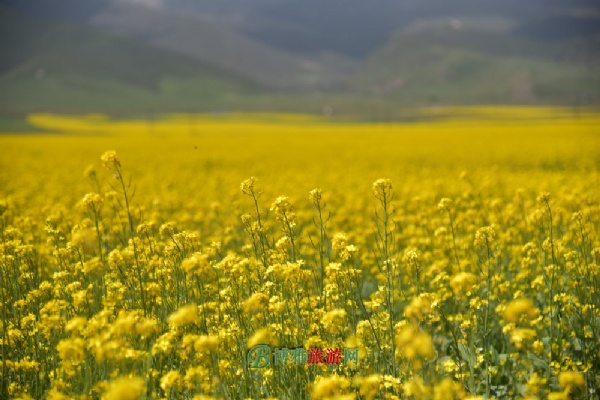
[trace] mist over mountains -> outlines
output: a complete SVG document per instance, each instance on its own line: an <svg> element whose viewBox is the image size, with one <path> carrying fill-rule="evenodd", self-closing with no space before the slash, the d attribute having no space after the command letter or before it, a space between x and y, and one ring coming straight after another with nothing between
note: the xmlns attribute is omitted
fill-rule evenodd
<svg viewBox="0 0 600 400"><path fill-rule="evenodd" d="M317 112L330 104L345 113L368 113L377 108L439 104L600 104L600 6L592 0L455 0L451 2L438 0L215 0L5 0L0 2L0 113L21 114L34 111L115 113L226 110L249 110Z"/></svg>

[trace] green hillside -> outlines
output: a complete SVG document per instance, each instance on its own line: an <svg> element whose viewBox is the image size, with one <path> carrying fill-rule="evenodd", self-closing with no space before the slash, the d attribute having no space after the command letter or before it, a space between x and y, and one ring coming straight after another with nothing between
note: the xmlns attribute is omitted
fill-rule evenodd
<svg viewBox="0 0 600 400"><path fill-rule="evenodd" d="M309 57L296 55L264 45L202 18L169 14L148 8L118 2L114 2L99 12L88 22L94 27L138 39L159 47L173 51L220 67L277 90L284 89L301 89L332 86L338 83L352 72L356 62L338 55L320 54Z"/></svg>
<svg viewBox="0 0 600 400"><path fill-rule="evenodd" d="M395 101L418 103L586 103L599 101L600 73L600 45L579 39L571 39L561 42L542 41L491 30L476 30L458 29L447 26L436 28L409 30L399 34L386 46L371 56L351 80L348 87L361 93L382 96Z"/></svg>
<svg viewBox="0 0 600 400"><path fill-rule="evenodd" d="M17 114L39 110L49 110L61 112L145 110L149 108L179 110L183 107L202 106L208 102L214 104L239 95L261 92L261 86L247 79L172 51L141 43L135 40L63 23L56 23L31 19L0 8L0 51L3 56L0 60L0 110L5 113Z"/></svg>

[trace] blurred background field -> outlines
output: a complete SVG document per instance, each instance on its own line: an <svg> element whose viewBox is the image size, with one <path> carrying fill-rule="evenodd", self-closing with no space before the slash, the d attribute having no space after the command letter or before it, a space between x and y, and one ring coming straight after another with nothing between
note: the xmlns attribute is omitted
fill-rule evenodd
<svg viewBox="0 0 600 400"><path fill-rule="evenodd" d="M368 186L377 176L386 175L399 182L408 194L417 196L423 185L413 186L407 182L420 182L426 176L432 186L444 185L448 178L457 179L462 170L466 170L488 180L493 179L494 171L509 171L511 178L519 177L519 182L505 183L510 186L542 189L534 175L563 176L566 180L570 175L597 172L599 165L600 143L598 139L599 116L592 112L575 114L568 108L455 107L406 110L404 122L373 123L297 114L166 115L155 120L115 120L101 114L82 117L46 114L31 114L26 121L41 132L26 134L4 132L0 139L4 149L1 173L5 193L39 193L48 200L55 195L60 202L73 201L82 194L73 190L57 191L54 185L84 189L87 184L80 174L101 149L114 149L131 162L131 172L137 179L139 190L151 191L153 196L189 188L189 196L179 197L178 201L206 206L220 198L219 190L236 188L240 181L252 175L260 177L279 190L302 197L313 187L330 187L332 191L344 191L344 196L368 196ZM500 184L503 175L499 174L498 182L488 181L491 185ZM346 182L340 189L338 182Z"/></svg>

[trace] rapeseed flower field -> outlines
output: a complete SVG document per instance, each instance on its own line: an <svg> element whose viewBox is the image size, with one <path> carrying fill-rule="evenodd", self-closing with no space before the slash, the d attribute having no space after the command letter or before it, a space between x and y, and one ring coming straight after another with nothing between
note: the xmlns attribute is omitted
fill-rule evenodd
<svg viewBox="0 0 600 400"><path fill-rule="evenodd" d="M1 398L26 399L474 399L596 399L600 382L600 115L558 109L496 108L421 110L410 123L363 123L298 116L171 116L157 121L118 121L95 115L84 117L32 115L29 122L51 133L0 135Z"/></svg>

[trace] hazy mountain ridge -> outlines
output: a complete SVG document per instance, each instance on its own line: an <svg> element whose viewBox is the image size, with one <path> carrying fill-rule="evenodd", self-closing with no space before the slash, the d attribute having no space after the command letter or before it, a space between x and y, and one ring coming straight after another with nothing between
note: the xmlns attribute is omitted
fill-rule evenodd
<svg viewBox="0 0 600 400"><path fill-rule="evenodd" d="M204 18L198 14L183 15L163 9L144 7L131 0L90 0L83 2L76 0L61 0L62 7L56 7L56 2L51 0L8 0L7 4L22 13L56 21L65 21L82 26L89 26L109 32L125 36L163 48L168 49L244 76L261 84L276 89L301 89L317 87L327 87L337 84L355 68L355 62L340 55L324 52L310 56L293 54L255 41Z"/></svg>
<svg viewBox="0 0 600 400"><path fill-rule="evenodd" d="M331 63L324 63L318 58L301 57L263 45L213 23L193 17L165 14L149 9L116 2L88 21L92 26L139 39L157 46L175 51L247 77L263 85L278 89L294 89L317 86L327 86L340 80L337 76L352 68L352 63L340 57L336 58L339 63L330 67Z"/></svg>
<svg viewBox="0 0 600 400"><path fill-rule="evenodd" d="M164 8L172 12L183 11L209 17L230 28L268 44L302 53L308 53L326 50L362 59L383 46L396 34L410 26L417 20L427 20L459 18L501 18L512 21L515 27L521 28L531 25L530 33L540 33L545 36L560 26L564 17L583 16L595 12L600 12L600 5L588 0L532 0L525 2L518 0L455 0L451 2L436 0L375 0L371 2L359 0L239 0L172 0L163 2ZM545 25L541 23L550 19L554 21Z"/></svg>
<svg viewBox="0 0 600 400"><path fill-rule="evenodd" d="M459 97L461 102L475 103L481 102L504 103L594 103L600 101L600 43L571 35L560 41L541 41L530 35L510 34L492 30L470 29L459 19L451 19L444 25L422 30L406 30L396 35L387 45L376 52L366 61L351 81L351 86L359 91L387 96L391 99L411 99L417 102L431 102L456 103Z"/></svg>
<svg viewBox="0 0 600 400"><path fill-rule="evenodd" d="M450 3L438 0L377 0L368 3L358 0L85 0L2 0L0 4L4 24L0 28L0 47L5 57L0 58L0 111L26 112L31 109L104 111L122 107L123 111L146 109L193 110L234 107L286 107L290 110L321 109L307 104L323 95L323 105L343 109L344 102L366 105L364 112L369 114L369 102L388 102L413 105L491 103L566 104L600 104L600 6L585 0L457 0Z"/></svg>
<svg viewBox="0 0 600 400"><path fill-rule="evenodd" d="M260 86L242 77L169 50L163 49L124 37L71 24L67 22L43 21L17 14L8 8L0 7L0 50L4 56L0 62L0 110L18 112L32 109L41 110L47 107L68 111L70 107L81 109L89 100L96 107L105 103L127 103L127 99L137 103L137 109L143 108L148 98L165 96L163 84L178 81L191 83L200 81L211 83L196 87L196 95L198 99L230 93L244 93L261 91Z"/></svg>

